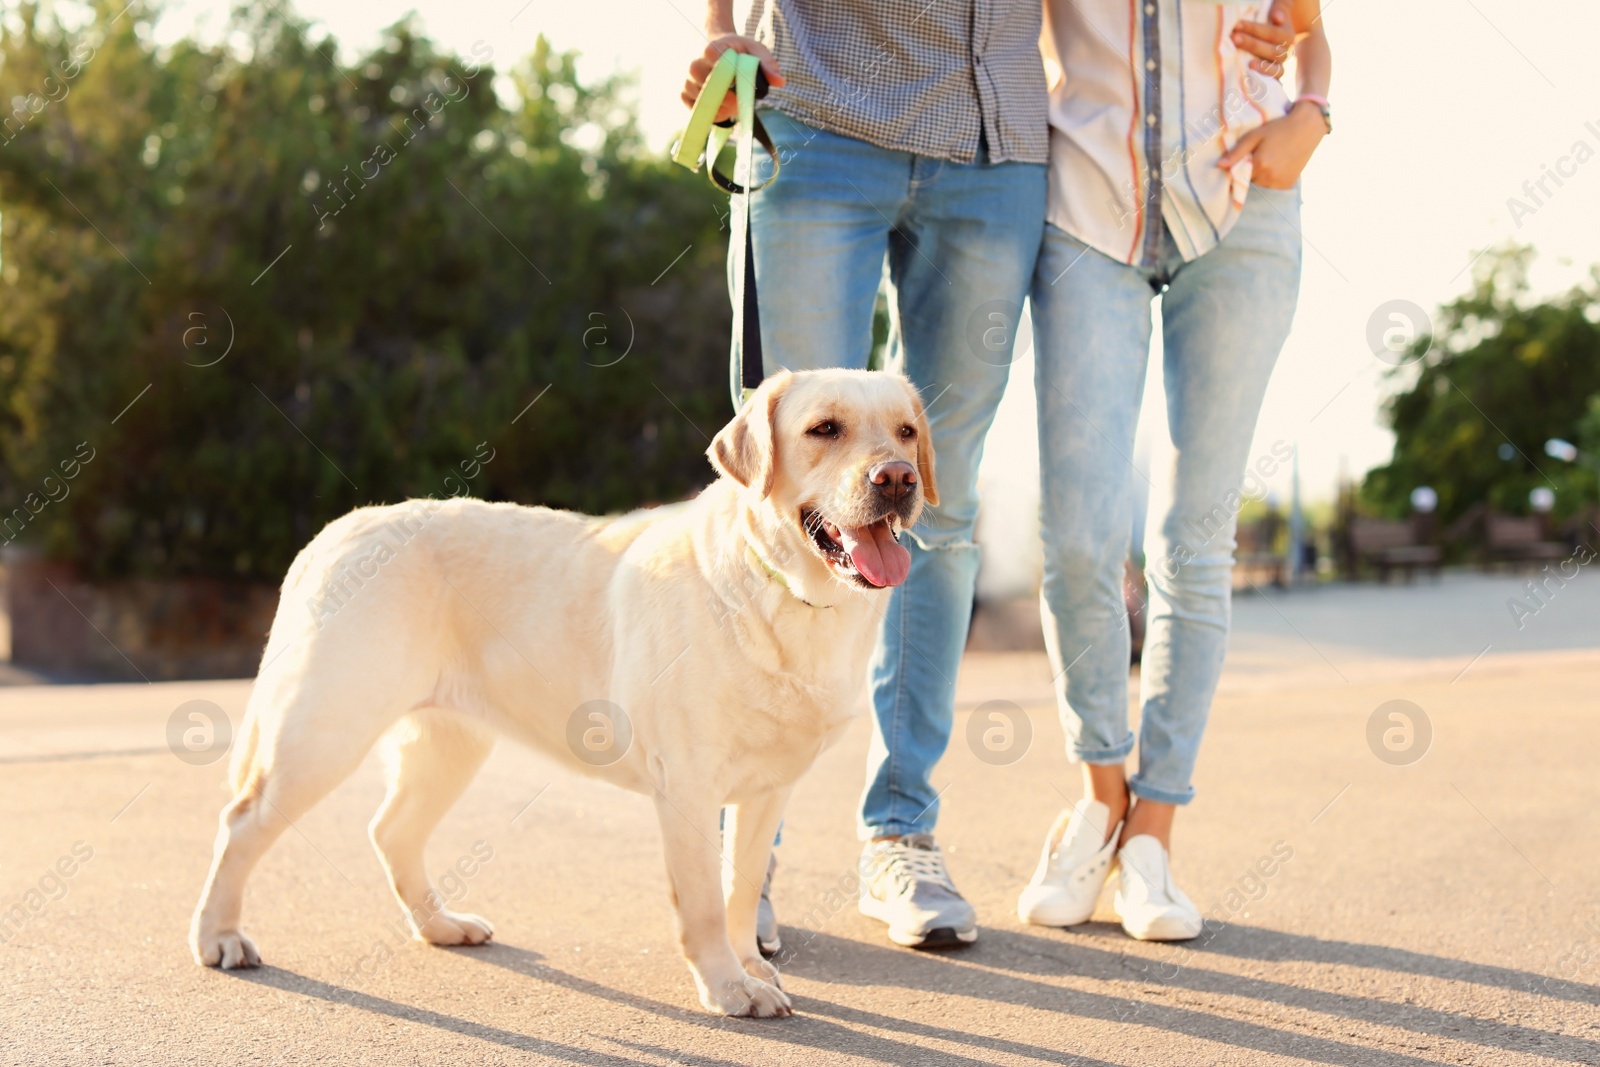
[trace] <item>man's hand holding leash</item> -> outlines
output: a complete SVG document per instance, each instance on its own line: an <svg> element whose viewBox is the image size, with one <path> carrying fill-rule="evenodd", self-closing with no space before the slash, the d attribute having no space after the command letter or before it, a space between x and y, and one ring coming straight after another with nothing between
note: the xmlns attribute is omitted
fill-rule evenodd
<svg viewBox="0 0 1600 1067"><path fill-rule="evenodd" d="M784 80L777 60L766 46L753 38L737 33L734 29L731 0L714 0L708 7L706 33L708 40L703 53L692 62L680 97L685 105L692 109L709 74L724 52L730 50L759 57L766 80L771 86L783 86ZM735 96L731 91L719 107L715 121L720 123L735 118L737 106Z"/></svg>

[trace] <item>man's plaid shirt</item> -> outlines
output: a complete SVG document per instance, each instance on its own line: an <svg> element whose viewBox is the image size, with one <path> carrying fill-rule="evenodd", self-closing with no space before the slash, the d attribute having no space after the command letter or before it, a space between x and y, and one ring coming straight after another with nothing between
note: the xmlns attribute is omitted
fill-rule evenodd
<svg viewBox="0 0 1600 1067"><path fill-rule="evenodd" d="M974 160L982 137L990 161L1048 162L1047 83L1039 48L1042 13L1041 0L755 0L745 31L774 50L787 84L771 91L766 103L806 124L889 149L964 163Z"/></svg>

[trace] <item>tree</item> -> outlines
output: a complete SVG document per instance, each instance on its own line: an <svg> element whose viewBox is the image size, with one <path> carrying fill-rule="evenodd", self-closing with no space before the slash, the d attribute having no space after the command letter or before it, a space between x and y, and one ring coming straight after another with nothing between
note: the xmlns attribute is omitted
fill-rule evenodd
<svg viewBox="0 0 1600 1067"><path fill-rule="evenodd" d="M98 575L203 574L275 579L322 524L358 504L461 493L602 512L680 497L707 481L706 436L725 420L729 315L722 263L726 201L700 179L644 152L617 81L580 85L572 57L545 44L510 73L516 99L498 100L488 45L464 57L442 53L405 20L388 29L380 46L346 69L333 61L337 48L275 2L240 6L223 45L186 40L158 50L147 33L156 5L98 2L89 25L69 28L28 4L0 32L0 97L18 109L0 117L0 461L0 539L29 541Z"/></svg>
<svg viewBox="0 0 1600 1067"><path fill-rule="evenodd" d="M1560 296L1537 303L1528 299L1527 269L1532 250L1512 247L1491 256L1468 294L1440 309L1436 333L1417 338L1412 354L1427 353L1417 362L1393 370L1390 378L1404 384L1386 403L1385 414L1397 437L1391 461L1367 474L1361 494L1368 507L1395 516L1406 514L1412 488L1429 484L1439 493L1439 519L1447 524L1478 503L1512 514L1527 513L1530 490L1539 485L1555 489L1557 516L1566 516L1597 499L1594 473L1547 457L1543 445L1552 438L1589 442L1590 449L1600 446L1600 416L1589 414L1600 407L1600 268L1593 269L1588 280Z"/></svg>

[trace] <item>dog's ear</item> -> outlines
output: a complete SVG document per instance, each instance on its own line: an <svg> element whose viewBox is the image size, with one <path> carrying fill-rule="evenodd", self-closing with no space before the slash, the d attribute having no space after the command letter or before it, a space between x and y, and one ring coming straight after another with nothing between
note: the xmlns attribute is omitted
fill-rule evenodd
<svg viewBox="0 0 1600 1067"><path fill-rule="evenodd" d="M924 499L927 504L937 506L939 502L939 496L935 472L935 457L932 442L931 428L918 392L908 381L905 386L910 395L915 413L915 427L917 434L917 466L918 476L922 484Z"/></svg>
<svg viewBox="0 0 1600 1067"><path fill-rule="evenodd" d="M737 416L718 433L707 453L713 465L719 473L746 487L756 488L762 498L769 496L775 485L777 469L776 417L780 398L791 376L785 372L767 379L757 391L750 396Z"/></svg>

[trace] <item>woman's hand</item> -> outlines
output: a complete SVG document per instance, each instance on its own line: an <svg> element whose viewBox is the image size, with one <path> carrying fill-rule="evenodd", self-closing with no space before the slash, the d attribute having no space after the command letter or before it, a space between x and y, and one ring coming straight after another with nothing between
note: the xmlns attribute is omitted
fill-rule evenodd
<svg viewBox="0 0 1600 1067"><path fill-rule="evenodd" d="M702 54L691 63L681 97L686 106L692 109L708 76L725 51L730 50L759 57L768 82L771 86L781 86L785 83L776 59L768 48L755 39L737 34L724 34L710 40ZM731 89L720 105L715 121L720 122L736 117L737 109L736 95Z"/></svg>
<svg viewBox="0 0 1600 1067"><path fill-rule="evenodd" d="M1287 189L1293 187L1327 131L1327 125L1319 108L1307 101L1294 104L1288 114L1245 133L1217 163L1221 169L1230 169L1247 158L1252 161L1251 182L1270 189Z"/></svg>
<svg viewBox="0 0 1600 1067"><path fill-rule="evenodd" d="M1231 35L1234 45L1241 51L1255 57L1249 63L1250 68L1273 78L1281 78L1296 39L1296 32L1292 23L1292 3L1288 0L1274 0L1264 22L1241 20L1235 24Z"/></svg>

